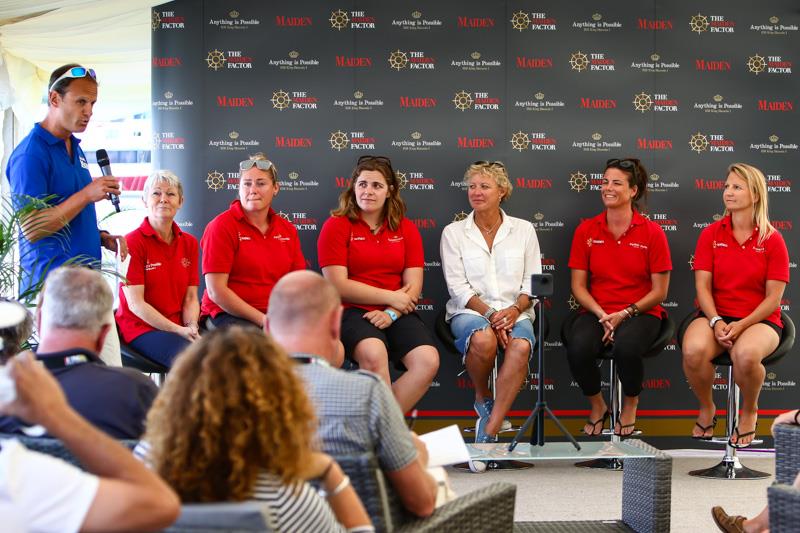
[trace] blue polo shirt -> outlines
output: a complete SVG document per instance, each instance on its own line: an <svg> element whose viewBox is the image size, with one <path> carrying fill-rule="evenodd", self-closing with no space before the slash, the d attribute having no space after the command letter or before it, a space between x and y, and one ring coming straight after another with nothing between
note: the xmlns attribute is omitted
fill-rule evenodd
<svg viewBox="0 0 800 533"><path fill-rule="evenodd" d="M10 157L6 171L11 187L15 208L19 209L29 201L26 196L41 199L51 195L56 195L49 203L56 206L90 183L92 179L88 169L88 163L76 137L71 135L72 157L68 155L65 141L51 134L37 123L31 131L17 146ZM61 230L34 243L20 236L20 254L24 277L19 292L23 292L43 279L48 271L59 266L69 259L77 258L83 263L97 262L100 258L100 240L94 203L90 203L81 211Z"/></svg>

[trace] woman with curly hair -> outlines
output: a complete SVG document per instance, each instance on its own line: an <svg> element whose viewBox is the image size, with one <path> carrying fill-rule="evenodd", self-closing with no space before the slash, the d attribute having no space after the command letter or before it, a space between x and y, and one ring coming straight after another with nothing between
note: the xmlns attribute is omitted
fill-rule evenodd
<svg viewBox="0 0 800 533"><path fill-rule="evenodd" d="M271 517L271 528L277 531L372 531L369 519L357 495L339 466L330 456L312 450L311 443L316 427L316 420L309 400L288 356L272 339L255 330L234 326L204 336L182 353L148 415L146 434L136 453L146 455L146 461L180 495L182 502L208 502L258 500L265 502ZM306 482L310 479L318 479L331 507Z"/></svg>

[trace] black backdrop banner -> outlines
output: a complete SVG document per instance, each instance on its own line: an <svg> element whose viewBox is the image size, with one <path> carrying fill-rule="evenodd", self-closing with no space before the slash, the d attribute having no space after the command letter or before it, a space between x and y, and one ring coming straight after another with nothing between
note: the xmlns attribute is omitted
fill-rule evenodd
<svg viewBox="0 0 800 533"><path fill-rule="evenodd" d="M544 270L555 275L555 297L546 303L552 331L546 344L548 400L558 415L585 416L587 404L570 375L557 330L574 303L570 295L567 263L572 233L579 222L603 210L598 191L606 158L638 156L650 173L649 216L666 230L674 266L666 308L677 324L692 308L695 296L690 262L700 230L719 217L723 209L721 195L728 165L739 160L760 167L768 178L772 220L789 246L792 276L796 275L795 197L791 187L799 162L797 113L800 11L795 0L771 0L742 4L711 0L687 3L665 1L415 1L287 2L179 0L156 7L152 13L152 86L155 166L174 170L183 180L187 200L179 216L180 226L200 238L206 224L236 197L238 161L263 150L279 169L280 192L272 206L298 227L309 268L317 269L316 238L361 154L389 155L398 171L411 218L423 234L426 256L424 295L417 309L430 326L448 298L441 270L439 241L443 226L470 211L461 177L470 162L480 159L505 161L515 190L504 209L536 225ZM697 406L682 373L679 349L674 340L660 356L648 360L639 418L653 417L648 435L677 435L685 430L667 421L694 415ZM472 391L459 357L440 346L441 368L431 388L419 405L420 415L440 419L472 417ZM763 416L797 405L797 350L769 369L760 404ZM538 384L532 379L514 405L514 416L528 414ZM790 314L797 289L790 283L781 306ZM720 374L715 387L726 390L726 375Z"/></svg>

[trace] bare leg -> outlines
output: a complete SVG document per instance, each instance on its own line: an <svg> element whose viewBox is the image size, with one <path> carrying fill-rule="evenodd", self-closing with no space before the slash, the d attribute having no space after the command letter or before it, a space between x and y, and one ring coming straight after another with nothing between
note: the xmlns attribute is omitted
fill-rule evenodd
<svg viewBox="0 0 800 533"><path fill-rule="evenodd" d="M358 363L361 369L370 371L376 373L385 381L387 385L391 386L390 376L388 366L388 354L385 346L382 341L376 338L367 338L360 341L354 348L353 357Z"/></svg>
<svg viewBox="0 0 800 533"><path fill-rule="evenodd" d="M481 402L492 395L488 385L489 376L493 368L495 359L497 355L497 340L495 334L488 328L474 332L470 338L469 347L466 355L465 362L467 371L474 385L476 402Z"/></svg>
<svg viewBox="0 0 800 533"><path fill-rule="evenodd" d="M636 420L636 416L639 400L639 395L635 396L624 396L622 408L620 414L619 419L614 431L624 437L630 435L635 430L634 425Z"/></svg>
<svg viewBox="0 0 800 533"><path fill-rule="evenodd" d="M742 435L756 430L758 404L758 399L764 380L766 372L761 361L775 349L779 342L779 338L775 331L767 325L759 323L749 327L739 336L730 352L733 363L734 378L741 391L741 414L738 421L738 434ZM750 443L754 439L755 433L738 439L735 433L731 438L732 443L743 445Z"/></svg>
<svg viewBox="0 0 800 533"><path fill-rule="evenodd" d="M608 407L601 393L596 394L588 397L590 404L590 413L588 419L591 421L603 420L603 419L608 411ZM588 435L598 435L602 430L598 424L593 425L587 422L583 429L584 433Z"/></svg>
<svg viewBox="0 0 800 533"><path fill-rule="evenodd" d="M392 384L392 389L396 399L402 410L405 413L411 410L427 391L439 368L439 354L435 347L428 345L421 345L412 350L401 360L408 370Z"/></svg>
<svg viewBox="0 0 800 533"><path fill-rule="evenodd" d="M507 413L516 397L525 378L531 348L529 341L525 339L511 338L505 352L503 362L499 370L496 384L494 408L485 429L486 433L493 436L497 434Z"/></svg>
<svg viewBox="0 0 800 533"><path fill-rule="evenodd" d="M696 423L706 428L711 425L716 411L712 391L715 369L711 361L724 350L716 341L714 335L705 318L700 318L693 321L688 327L684 336L682 349L683 355L683 369L692 390L699 402L699 414ZM696 424L692 430L692 436L698 437L709 436L713 433L713 427L704 432Z"/></svg>

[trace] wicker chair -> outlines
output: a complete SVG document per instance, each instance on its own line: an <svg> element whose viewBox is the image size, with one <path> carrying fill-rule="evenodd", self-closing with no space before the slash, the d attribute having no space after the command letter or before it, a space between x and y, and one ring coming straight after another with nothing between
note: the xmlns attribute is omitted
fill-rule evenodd
<svg viewBox="0 0 800 533"><path fill-rule="evenodd" d="M63 442L55 438L41 437L31 437L23 435L11 434L0 434L0 439L16 439L30 450L52 456L63 460L80 468L84 469L82 464L64 444ZM137 440L118 440L118 442L127 448L132 450L138 442Z"/></svg>
<svg viewBox="0 0 800 533"><path fill-rule="evenodd" d="M181 506L181 513L177 521L170 527L164 530L164 533L224 533L256 532L267 533L272 531L269 525L269 512L265 503L259 502L238 502L230 503L185 504Z"/></svg>
<svg viewBox="0 0 800 533"><path fill-rule="evenodd" d="M776 533L784 533L795 532L800 522L800 491L792 486L793 482L800 471L800 427L792 425L780 425L775 428L776 471L776 484L768 488L768 496L770 531Z"/></svg>
<svg viewBox="0 0 800 533"><path fill-rule="evenodd" d="M354 456L334 456L336 460L348 476L366 508L378 532L455 532L462 533L492 531L512 531L516 489L515 485L504 483L496 483L470 493L440 507L428 518L416 518L406 512L393 489L386 481L373 453Z"/></svg>

